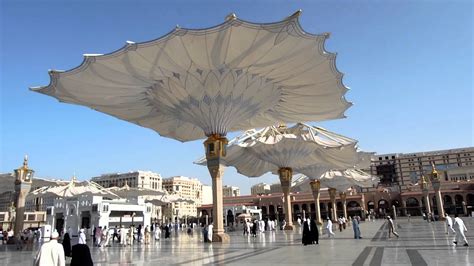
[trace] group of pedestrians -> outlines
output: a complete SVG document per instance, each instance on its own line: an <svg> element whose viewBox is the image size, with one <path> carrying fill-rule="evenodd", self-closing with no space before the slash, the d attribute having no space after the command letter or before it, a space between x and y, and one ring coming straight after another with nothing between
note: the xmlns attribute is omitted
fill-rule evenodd
<svg viewBox="0 0 474 266"><path fill-rule="evenodd" d="M65 232L63 236L62 243L58 242L59 238L59 234L55 229L51 234L50 240L42 244L34 260L34 266L66 266L66 256L71 258L70 266L92 266L93 263L89 247L85 243L81 243L81 233L84 240L85 240L85 236L84 231L80 233L79 243L71 247L71 238L68 232Z"/></svg>
<svg viewBox="0 0 474 266"><path fill-rule="evenodd" d="M465 232L467 232L467 229L465 225L463 220L456 214L455 213L454 223L452 218L448 215L445 216L446 222L446 234L450 234L451 233L455 235L455 237L453 243L457 246L462 241L464 242L463 246L469 246L468 242L465 235Z"/></svg>
<svg viewBox="0 0 474 266"><path fill-rule="evenodd" d="M276 229L276 221L274 220L257 220L257 219L253 221L249 220L245 220L243 227L243 235L252 236L256 238L257 234L261 234L266 231L275 231Z"/></svg>

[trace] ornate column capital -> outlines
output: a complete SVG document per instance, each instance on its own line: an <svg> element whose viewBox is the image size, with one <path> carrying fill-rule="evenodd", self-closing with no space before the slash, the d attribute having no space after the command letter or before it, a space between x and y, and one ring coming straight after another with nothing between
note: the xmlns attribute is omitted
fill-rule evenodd
<svg viewBox="0 0 474 266"><path fill-rule="evenodd" d="M281 184L282 188L285 187L289 187L291 186L292 174L292 168L286 167L281 167L283 168L279 168L278 173L279 173L279 177Z"/></svg>
<svg viewBox="0 0 474 266"><path fill-rule="evenodd" d="M312 189L313 195L319 195L320 191L320 189L321 185L320 180L314 180L314 179L310 181L311 191Z"/></svg>
<svg viewBox="0 0 474 266"><path fill-rule="evenodd" d="M328 190L331 201L335 201L336 195L336 189L334 188L329 188Z"/></svg>
<svg viewBox="0 0 474 266"><path fill-rule="evenodd" d="M339 195L341 200L345 202L346 200L347 194L345 192L341 192Z"/></svg>

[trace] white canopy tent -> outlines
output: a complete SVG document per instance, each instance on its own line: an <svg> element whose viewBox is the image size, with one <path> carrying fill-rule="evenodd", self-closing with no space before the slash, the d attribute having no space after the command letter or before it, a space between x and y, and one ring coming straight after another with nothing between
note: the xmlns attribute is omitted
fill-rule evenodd
<svg viewBox="0 0 474 266"><path fill-rule="evenodd" d="M136 187L130 187L126 182L125 185L121 187L112 187L105 189L121 197L122 198L133 198L151 196L162 196L167 194L167 192L162 190L155 190L146 188Z"/></svg>
<svg viewBox="0 0 474 266"><path fill-rule="evenodd" d="M94 182L88 181L84 181L78 184L74 178L67 185L55 186L45 186L32 191L29 193L28 197L49 196L53 196L61 198L69 198L76 197L80 195L85 195L102 196L110 198L119 198L119 196L103 187Z"/></svg>
<svg viewBox="0 0 474 266"><path fill-rule="evenodd" d="M342 83L343 74L336 69L335 62L336 55L325 51L324 44L329 34L314 35L304 31L298 20L301 10L281 21L273 23L253 23L239 19L232 13L223 24L204 29L191 29L177 28L161 38L142 43L128 42L121 49L105 55L86 54L81 65L68 71L50 70L51 83L46 86L32 88L32 90L54 97L63 102L86 106L93 109L156 131L161 135L182 141L190 141L207 137L205 144L209 170L213 180L213 216L224 217L221 191L223 170L221 159L225 157L228 132L267 126L280 122L317 121L340 118L344 118L344 111L352 105L343 98L348 89ZM221 219L216 219L213 241L228 241Z"/></svg>
<svg viewBox="0 0 474 266"><path fill-rule="evenodd" d="M32 186L31 184L32 189L39 188L46 186L57 186L66 185L70 183L72 181L68 180L64 180L50 179L37 177L33 177L32 182ZM6 174L0 174L0 184L2 184L2 186L0 186L0 194L6 192L15 190L14 185L15 187L15 177L12 173L8 173ZM84 182L85 181L76 181L75 180L76 184L80 184Z"/></svg>
<svg viewBox="0 0 474 266"><path fill-rule="evenodd" d="M324 169L353 167L365 160L368 153L362 153L358 151L356 140L331 132L319 127L314 127L303 123L299 123L291 127L281 126L268 127L258 130L249 130L242 135L232 140L227 150L227 156L222 160L225 165L235 167L239 173L251 177L257 177L269 172L279 175L282 189L285 200L284 209L287 222L287 229L292 229L291 198L289 194L290 190L293 171L298 172L298 169L302 169L316 165ZM206 159L202 158L195 163L206 164Z"/></svg>

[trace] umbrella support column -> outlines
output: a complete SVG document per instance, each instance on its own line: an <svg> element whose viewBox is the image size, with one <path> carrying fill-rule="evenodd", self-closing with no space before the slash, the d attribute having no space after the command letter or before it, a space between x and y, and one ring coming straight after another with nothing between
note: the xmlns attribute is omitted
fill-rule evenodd
<svg viewBox="0 0 474 266"><path fill-rule="evenodd" d="M292 221L291 204L290 192L292 176L292 169L290 168L281 168L278 170L279 174L279 178L281 183L281 187L284 194L284 206L286 225L284 229L285 230L292 230L294 229Z"/></svg>
<svg viewBox="0 0 474 266"><path fill-rule="evenodd" d="M337 222L337 214L336 197L336 189L334 188L329 188L328 190L331 202L332 208L332 213L331 217L333 222Z"/></svg>
<svg viewBox="0 0 474 266"><path fill-rule="evenodd" d="M312 180L310 183L311 189L313 194L314 202L315 200L316 217L316 221L318 225L322 225L321 213L320 208L320 181L318 180Z"/></svg>
<svg viewBox="0 0 474 266"><path fill-rule="evenodd" d="M341 192L340 194L340 198L342 202L343 208L343 215L347 220L348 216L347 213L347 209L346 196L347 196L345 192Z"/></svg>
<svg viewBox="0 0 474 266"><path fill-rule="evenodd" d="M223 217L223 205L222 178L225 166L221 163L226 154L227 139L219 135L211 135L204 143L206 150L207 167L212 178L213 200L213 234L212 241L217 242L228 243L230 240L228 235L224 232Z"/></svg>

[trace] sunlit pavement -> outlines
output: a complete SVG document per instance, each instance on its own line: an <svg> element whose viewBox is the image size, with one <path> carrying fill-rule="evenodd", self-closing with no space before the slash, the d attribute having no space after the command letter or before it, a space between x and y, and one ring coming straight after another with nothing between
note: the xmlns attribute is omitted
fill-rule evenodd
<svg viewBox="0 0 474 266"><path fill-rule="evenodd" d="M413 219L409 222L403 217L396 221L400 238L387 238L388 233L384 225L384 220L379 220L375 222L362 222L360 228L363 239L357 240L353 238L352 227L348 227L345 231L334 230L335 238L328 239L326 235L320 237L320 244L305 246L301 245L301 234L298 229L293 232L276 231L263 233L255 238L243 236L241 230L230 233L231 239L231 244L209 243L203 243L200 229L196 229L193 235L188 235L183 231L179 231L177 235L173 232L171 239L155 241L148 245L136 244L132 247L121 247L115 243L110 247L92 247L91 251L95 265L164 265L183 264L194 265L211 264L224 265L236 263L243 265L270 265L275 264L298 265L452 265L474 265L474 255L469 254L474 247L474 220L470 218L463 218L468 229L467 238L472 242L473 246L467 247L460 246L456 248L452 243L453 235L446 235L443 222L428 223L420 219ZM16 251L14 246L0 246L0 265L31 265L37 247L32 251Z"/></svg>

